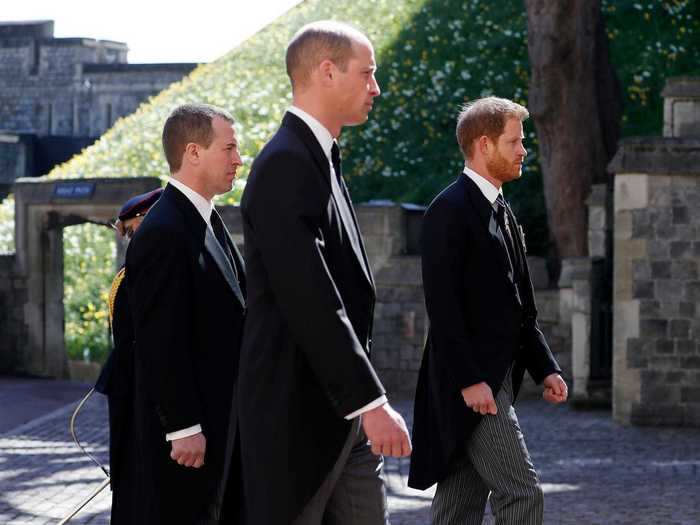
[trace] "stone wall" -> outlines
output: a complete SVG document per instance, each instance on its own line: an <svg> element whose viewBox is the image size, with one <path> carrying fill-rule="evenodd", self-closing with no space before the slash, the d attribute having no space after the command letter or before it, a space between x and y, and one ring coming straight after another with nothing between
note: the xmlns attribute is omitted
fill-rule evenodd
<svg viewBox="0 0 700 525"><path fill-rule="evenodd" d="M24 304L27 298L26 280L15 273L15 254L8 255L0 254L0 373L13 371L17 370L21 354L27 346L27 329L24 319Z"/></svg>
<svg viewBox="0 0 700 525"><path fill-rule="evenodd" d="M613 413L616 419L625 423L640 424L700 426L700 252L700 127L692 123L700 119L700 79L670 79L666 88L665 137L630 139L622 142L610 169L615 172L614 365Z"/></svg>
<svg viewBox="0 0 700 525"><path fill-rule="evenodd" d="M86 64L81 67L82 88L78 90L77 119L77 135L98 136L111 127L118 118L133 113L141 103L162 91L169 85L180 80L193 69L194 64L120 64Z"/></svg>
<svg viewBox="0 0 700 525"><path fill-rule="evenodd" d="M4 134L0 133L0 202L5 198L10 191L12 185L16 179L22 177L25 173L31 169L31 165L32 149L30 140L25 140L26 137L14 134Z"/></svg>
<svg viewBox="0 0 700 525"><path fill-rule="evenodd" d="M634 424L700 425L700 321L697 310L700 300L700 282L698 273L700 258L700 214L697 207L700 197L700 171L695 175L617 174L616 179L615 244L615 362L614 412L617 419Z"/></svg>

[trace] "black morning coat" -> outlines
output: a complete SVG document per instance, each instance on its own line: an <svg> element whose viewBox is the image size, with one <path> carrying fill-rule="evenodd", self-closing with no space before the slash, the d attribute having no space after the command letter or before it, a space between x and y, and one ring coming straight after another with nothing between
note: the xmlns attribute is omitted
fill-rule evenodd
<svg viewBox="0 0 700 525"><path fill-rule="evenodd" d="M440 193L426 211L422 231L422 270L425 298L430 327L419 375L414 407L413 448L408 485L422 490L445 478L450 468L463 457L468 438L482 417L466 406L461 395L463 388L485 381L496 395L509 368L513 362L513 387L516 396L526 368L538 385L548 375L560 370L538 326L536 306L520 228L509 206L507 211L516 250L515 267L511 266L502 233L492 206L475 183L463 173L457 180Z"/></svg>
<svg viewBox="0 0 700 525"><path fill-rule="evenodd" d="M242 259L227 233L227 243L235 264L235 273L224 251L193 204L175 187L168 185L159 200L148 212L128 248L126 258L126 282L135 335L135 418L140 471L138 491L141 496L137 524L181 524L220 523L226 482L237 483L236 472L229 474L237 430L237 415L234 408L240 343L245 313L245 271ZM170 458L171 444L165 440L165 434L190 427L200 423L206 440L205 465L199 469L180 466Z"/></svg>
<svg viewBox="0 0 700 525"><path fill-rule="evenodd" d="M343 182L343 196L332 193L329 162L309 127L299 117L287 112L280 128L255 159L241 202L249 287L248 309L240 365L240 427L248 523L252 525L290 524L306 505L336 461L352 424L343 417L371 402L385 392L369 361L375 290L363 243L353 243L348 235L349 228L357 227L354 213L345 221L341 216L336 199L343 198L351 205Z"/></svg>
<svg viewBox="0 0 700 525"><path fill-rule="evenodd" d="M140 497L137 490L138 465L134 437L134 423L132 415L134 408L134 375L133 332L131 317L122 268L114 280L112 317L110 321L113 343L113 347L102 369L94 389L107 396L108 402L110 433L109 460L110 485L113 492L110 523L116 525L132 523Z"/></svg>

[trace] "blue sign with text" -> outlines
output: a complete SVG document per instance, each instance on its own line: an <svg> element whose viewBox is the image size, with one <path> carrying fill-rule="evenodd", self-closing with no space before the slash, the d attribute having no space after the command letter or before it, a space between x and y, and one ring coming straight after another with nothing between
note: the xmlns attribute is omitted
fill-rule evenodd
<svg viewBox="0 0 700 525"><path fill-rule="evenodd" d="M59 198L78 199L88 199L93 195L95 187L95 182L81 182L79 183L58 183L54 188L54 196Z"/></svg>

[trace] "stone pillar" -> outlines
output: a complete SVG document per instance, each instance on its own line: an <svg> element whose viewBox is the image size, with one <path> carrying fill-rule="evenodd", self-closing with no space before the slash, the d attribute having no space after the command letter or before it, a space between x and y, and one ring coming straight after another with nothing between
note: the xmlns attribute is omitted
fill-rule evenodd
<svg viewBox="0 0 700 525"><path fill-rule="evenodd" d="M573 378L572 403L578 406L610 406L611 401L610 382L610 369L602 361L609 358L609 346L611 342L607 340L610 313L609 280L607 265L610 257L608 238L608 190L606 184L593 185L588 201L588 227L589 257L566 260L568 268L566 273L570 274L572 292L571 303L572 347L572 372Z"/></svg>
<svg viewBox="0 0 700 525"><path fill-rule="evenodd" d="M571 352L573 341L573 327L572 322L576 298L575 291L575 284L582 279L582 265L586 264L584 257L573 257L561 259L561 272L557 283L559 302L558 324L561 329L565 329L568 333L568 338L562 340L563 345L560 352L556 357L564 372L564 377L568 379L572 379L573 373L573 352Z"/></svg>
<svg viewBox="0 0 700 525"><path fill-rule="evenodd" d="M27 296L26 281L17 275L15 269L15 254L0 254L0 374L13 372L17 369L20 358L20 354L26 346L28 336L23 317L23 306Z"/></svg>
<svg viewBox="0 0 700 525"><path fill-rule="evenodd" d="M599 257L604 258L610 256L608 244L609 239L610 219L609 212L611 195L608 194L609 190L608 184L594 184L591 189L591 193L586 203L588 207L588 253L589 257Z"/></svg>
<svg viewBox="0 0 700 525"><path fill-rule="evenodd" d="M44 331L43 335L44 343L44 353L40 356L33 356L30 367L34 370L45 370L50 371L48 375L55 377L69 377L68 360L65 351L65 312L63 300L64 292L63 282L64 278L63 251L63 228L60 214L56 212L48 212L41 218L44 227L39 232L41 251L39 255L43 272L41 279L43 305Z"/></svg>
<svg viewBox="0 0 700 525"><path fill-rule="evenodd" d="M700 320L697 309L700 304L700 145L700 138L674 137L623 140L609 169L615 173L614 240L614 358L613 413L616 420L624 423L639 424L700 426ZM680 116L688 107L667 101L666 131L670 134L696 129ZM685 94L693 86L692 94L700 95L700 81L684 83ZM672 93L675 88L672 80L664 93Z"/></svg>
<svg viewBox="0 0 700 525"><path fill-rule="evenodd" d="M575 275L572 275L572 310L571 314L572 332L572 373L573 377L572 402L579 404L585 404L589 401L588 382L590 374L591 340L591 296L592 262L589 257L580 257L576 262ZM575 261L569 260L570 266Z"/></svg>
<svg viewBox="0 0 700 525"><path fill-rule="evenodd" d="M664 101L664 122L663 137L700 137L700 78L679 77L668 79L662 94Z"/></svg>

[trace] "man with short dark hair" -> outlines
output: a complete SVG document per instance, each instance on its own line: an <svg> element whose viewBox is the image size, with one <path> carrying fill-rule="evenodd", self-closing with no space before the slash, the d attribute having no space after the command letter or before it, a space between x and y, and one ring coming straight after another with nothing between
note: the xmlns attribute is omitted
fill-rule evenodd
<svg viewBox="0 0 700 525"><path fill-rule="evenodd" d="M251 293L240 365L241 381L239 398L244 478L248 516L250 525L386 524L387 516L380 455L403 456L410 454L410 443L403 418L388 405L383 387L369 361L375 292L373 279L348 191L342 176L337 138L344 126L364 124L379 92L373 48L366 36L348 25L321 21L301 28L287 48L287 68L292 85L293 104L284 117L281 127L256 158L241 203Z"/></svg>
<svg viewBox="0 0 700 525"><path fill-rule="evenodd" d="M245 272L242 259L212 201L215 195L230 191L241 161L232 117L222 109L202 104L187 104L174 109L163 127L163 146L172 173L162 195L144 219L129 245L126 258L126 282L132 313L135 344L135 385L139 392L135 405L135 416L140 429L136 445L142 463L138 491L141 496L142 509L135 524L194 524L237 523L241 502L229 501L234 512L224 517L224 494L234 498L239 491L239 455L237 439L237 414L234 409L239 350L245 311Z"/></svg>
<svg viewBox="0 0 700 525"><path fill-rule="evenodd" d="M433 525L481 525L488 498L497 523L516 525L541 524L543 517L543 494L513 407L526 368L537 384L544 382L544 399L556 404L567 400L567 385L537 323L537 313L522 231L502 194L502 184L519 179L526 154L522 122L529 115L525 107L504 98L487 97L468 104L458 118L457 139L465 159L464 172L434 199L425 215L422 234L422 267L425 298L430 328L419 376L414 411L414 448L408 485L422 490L438 482L432 509Z"/></svg>

